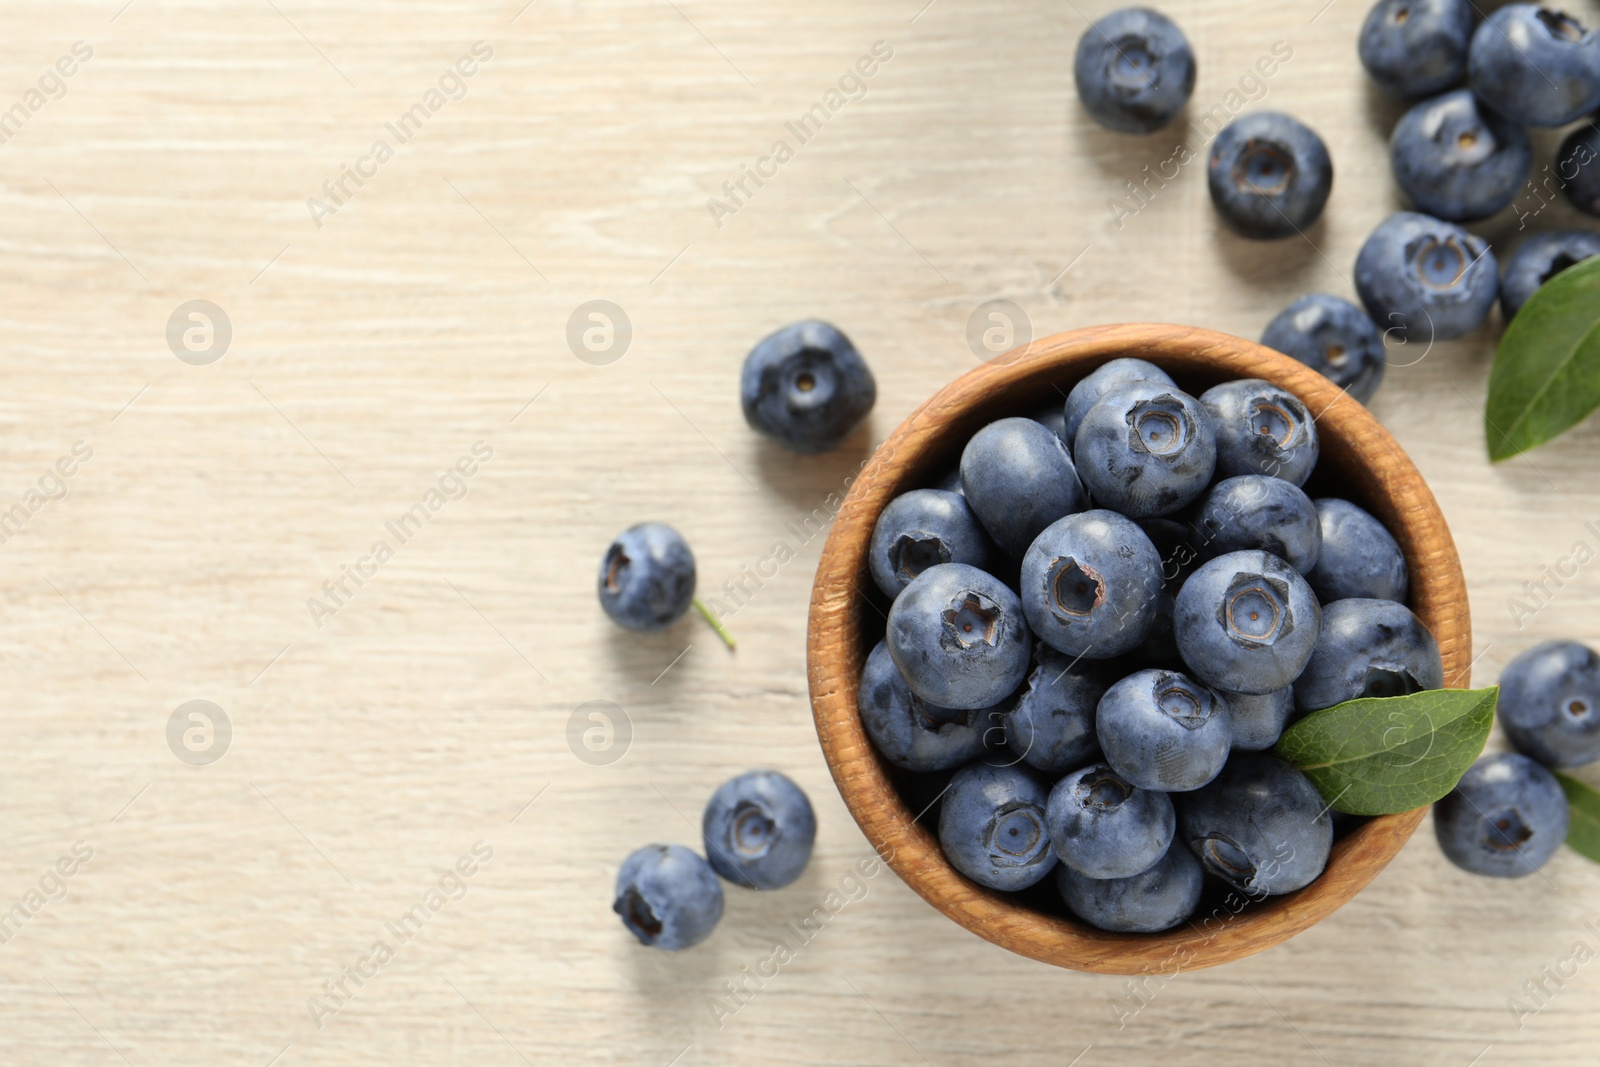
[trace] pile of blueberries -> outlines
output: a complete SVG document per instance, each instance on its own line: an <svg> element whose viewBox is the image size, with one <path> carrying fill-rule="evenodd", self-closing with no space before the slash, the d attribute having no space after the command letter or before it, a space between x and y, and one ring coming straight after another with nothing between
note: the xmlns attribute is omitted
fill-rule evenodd
<svg viewBox="0 0 1600 1067"><path fill-rule="evenodd" d="M1027 891L1051 875L1069 910L1095 927L1126 932L1162 931L1190 918L1208 879L1254 898L1298 891L1322 873L1334 839L1334 817L1309 778L1267 752L1293 718L1359 697L1412 693L1444 684L1436 640L1405 605L1409 578L1401 549L1379 520L1347 500L1306 495L1320 453L1316 423L1299 398L1263 380L1236 380L1192 397L1150 362L1123 357L1080 379L1062 404L1032 417L1001 418L974 433L942 488L913 489L895 498L879 516L870 543L870 571L888 606L884 636L867 657L858 695L863 726L907 797L937 797L937 833L947 859L968 878L994 890Z"/></svg>
<svg viewBox="0 0 1600 1067"><path fill-rule="evenodd" d="M1534 156L1527 128L1573 126L1556 153L1552 177L1575 207L1600 216L1600 129L1593 117L1600 105L1600 37L1563 12L1525 2L1504 5L1480 22L1472 0L1379 0L1363 24L1359 40L1360 61L1385 92L1413 103L1392 132L1390 149L1393 174L1415 210L1393 213L1372 232L1357 256L1354 281L1364 309L1339 296L1317 292L1298 299L1271 321L1261 341L1319 370L1364 403L1379 385L1385 365L1385 334L1400 341L1451 339L1483 324L1498 296L1506 322L1552 276L1600 252L1600 233L1578 230L1538 233L1515 250L1501 277L1491 245L1459 224L1487 218L1508 207L1529 181ZM1242 114L1218 133L1209 150L1207 176L1211 199L1227 227L1248 238L1272 239L1303 233L1321 214L1332 190L1333 167L1324 141L1303 123L1277 111ZM1181 30L1166 16L1147 8L1127 8L1102 18L1085 32L1076 51L1075 78L1081 101L1098 123L1124 133L1151 133L1177 118L1195 86L1195 58Z"/></svg>

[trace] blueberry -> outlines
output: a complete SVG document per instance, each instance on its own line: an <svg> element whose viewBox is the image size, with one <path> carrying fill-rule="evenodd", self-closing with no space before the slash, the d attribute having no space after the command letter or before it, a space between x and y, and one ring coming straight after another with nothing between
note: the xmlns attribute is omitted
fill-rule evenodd
<svg viewBox="0 0 1600 1067"><path fill-rule="evenodd" d="M1297 486L1280 478L1263 475L1242 475L1218 481L1201 500L1192 520L1194 542L1209 556L1250 549L1268 551L1287 562L1303 575L1311 571L1319 556L1322 542L1318 513L1310 498Z"/></svg>
<svg viewBox="0 0 1600 1067"><path fill-rule="evenodd" d="M811 855L816 829L816 818L806 794L788 777L776 771L755 770L725 781L709 799L702 818L703 838L710 866L722 877L745 888L771 890L790 884L801 874Z"/></svg>
<svg viewBox="0 0 1600 1067"><path fill-rule="evenodd" d="M1076 433L1074 451L1080 478L1098 505L1116 510L1134 519L1170 514L1197 500L1210 481L1216 462L1216 441L1211 419L1197 400L1172 386L1139 380L1107 391L1085 416Z"/></svg>
<svg viewBox="0 0 1600 1067"><path fill-rule="evenodd" d="M1536 290L1557 274L1589 258L1600 255L1600 233L1585 231L1558 231L1536 234L1523 241L1507 262L1501 279L1500 296L1503 317L1509 322Z"/></svg>
<svg viewBox="0 0 1600 1067"><path fill-rule="evenodd" d="M1310 660L1323 620L1315 595L1300 574L1279 557L1263 551L1241 551L1222 555L1202 565L1184 584L1177 596L1174 627L1181 656L1192 673L1207 684L1225 691L1262 695L1291 684Z"/></svg>
<svg viewBox="0 0 1600 1067"><path fill-rule="evenodd" d="M985 733L993 725L984 709L953 710L929 704L910 690L884 643L880 641L869 655L863 669L858 693L859 707L864 729L880 754L893 765L916 772L946 770L963 765L983 753Z"/></svg>
<svg viewBox="0 0 1600 1067"><path fill-rule="evenodd" d="M1153 933L1169 929L1191 916L1199 902L1203 886L1203 867L1187 848L1179 845L1169 848L1162 858L1148 870L1129 877L1104 879L1084 877L1064 864L1057 868L1057 886L1064 900L1074 914L1094 926L1108 931L1128 933Z"/></svg>
<svg viewBox="0 0 1600 1067"><path fill-rule="evenodd" d="M986 887L1003 890L1021 890L1042 880L1056 865L1047 827L1046 810L1049 788L1034 771L1021 766L992 766L974 762L956 773L943 797L939 816L938 835L945 857L963 874Z"/></svg>
<svg viewBox="0 0 1600 1067"><path fill-rule="evenodd" d="M1296 396L1261 379L1242 379L1221 384L1203 393L1199 400L1213 423L1217 445L1216 475L1223 478L1259 474L1279 478L1298 486L1303 485L1314 469L1321 450L1314 419Z"/></svg>
<svg viewBox="0 0 1600 1067"><path fill-rule="evenodd" d="M598 578L598 595L603 609L617 624L634 631L652 631L667 628L684 614L694 598L696 579L695 559L685 540L675 529L663 523L649 522L629 527L610 545L601 562Z"/></svg>
<svg viewBox="0 0 1600 1067"><path fill-rule="evenodd" d="M1557 778L1542 765L1520 754L1504 753L1481 757L1465 774L1455 788L1434 805L1434 827L1440 847L1450 862L1471 873L1502 878L1524 877L1544 866L1565 841L1570 821L1569 804Z"/></svg>
<svg viewBox="0 0 1600 1067"><path fill-rule="evenodd" d="M1578 21L1563 12L1535 4L1517 3L1498 8L1477 29L1470 44L1468 70L1472 90L1489 108L1529 126L1552 127L1565 125L1600 107L1600 36L1586 30Z"/></svg>
<svg viewBox="0 0 1600 1067"><path fill-rule="evenodd" d="M1210 873L1251 896L1278 895L1303 888L1324 871L1331 849L1334 828L1325 802L1307 776L1280 759L1256 753L1241 753L1231 760L1218 777L1207 786L1182 798L1178 809L1179 839L1189 846Z"/></svg>
<svg viewBox="0 0 1600 1067"><path fill-rule="evenodd" d="M1380 0L1369 13L1359 35L1360 61L1377 84L1392 95L1413 99L1432 95L1460 84L1466 76L1468 53L1474 27L1473 6L1466 0Z"/></svg>
<svg viewBox="0 0 1600 1067"><path fill-rule="evenodd" d="M907 585L889 609L885 642L893 659L911 690L928 702L944 708L979 709L994 706L1016 690L1028 672L1032 642L1017 595L993 575L964 564L954 563L932 566Z"/></svg>
<svg viewBox="0 0 1600 1067"><path fill-rule="evenodd" d="M1132 521L1109 510L1092 510L1061 518L1043 531L1023 557L1019 585L1022 608L1037 640L1066 655L1105 659L1120 655L1138 646L1150 630L1162 588L1160 557L1147 535Z"/></svg>
<svg viewBox="0 0 1600 1067"><path fill-rule="evenodd" d="M1286 687L1263 694L1247 694L1219 691L1220 696L1228 706L1232 732L1232 749L1236 751L1265 751L1277 743L1294 709L1293 687Z"/></svg>
<svg viewBox="0 0 1600 1067"><path fill-rule="evenodd" d="M1149 869L1160 860L1173 840L1176 822L1172 801L1165 792L1140 789L1120 777L1105 763L1095 763L1064 776L1050 792L1047 807L1048 828L1053 849L1062 863L1088 878L1126 878Z"/></svg>
<svg viewBox="0 0 1600 1067"><path fill-rule="evenodd" d="M1498 289L1497 262L1486 241L1454 224L1414 212L1396 212L1381 222L1361 247L1355 266L1355 286L1375 324L1400 338L1449 339L1466 334L1483 322L1494 304Z"/></svg>
<svg viewBox="0 0 1600 1067"><path fill-rule="evenodd" d="M1332 188L1333 166L1323 141L1314 131L1280 112L1262 111L1247 114L1228 124L1214 139L1209 156L1207 178L1212 201L1227 227L1245 238L1276 239L1302 232L1320 217Z"/></svg>
<svg viewBox="0 0 1600 1067"><path fill-rule="evenodd" d="M1443 667L1435 638L1406 606L1389 600L1353 598L1332 602L1323 608L1321 633L1309 663L1295 682L1296 708L1307 713L1357 698L1405 695L1443 686Z"/></svg>
<svg viewBox="0 0 1600 1067"><path fill-rule="evenodd" d="M1382 380L1386 362L1386 356L1381 333L1363 309L1342 298L1324 293L1312 293L1297 300L1271 320L1261 338L1262 344L1282 352L1320 372L1358 401L1366 404Z"/></svg>
<svg viewBox="0 0 1600 1067"><path fill-rule="evenodd" d="M1012 556L1020 556L1048 524L1085 506L1084 495L1071 457L1060 437L1039 422L1028 418L1008 418L989 424L975 434L965 446L960 463L965 500L997 544Z"/></svg>
<svg viewBox="0 0 1600 1067"><path fill-rule="evenodd" d="M1161 368L1143 360L1124 357L1109 361L1079 380L1069 393L1063 411L1062 437L1070 447L1074 446L1078 429L1090 409L1108 392L1120 386L1134 382L1153 382L1176 389L1176 384Z"/></svg>
<svg viewBox="0 0 1600 1067"><path fill-rule="evenodd" d="M1091 25L1079 41L1074 66L1077 92L1086 110L1101 125L1121 133L1151 133L1171 122L1188 102L1196 80L1196 61L1184 34L1169 18L1149 8L1121 8Z"/></svg>
<svg viewBox="0 0 1600 1067"><path fill-rule="evenodd" d="M1416 210L1447 220L1466 221L1487 218L1509 205L1526 182L1532 165L1532 146L1526 131L1519 125L1481 106L1470 91L1461 89L1418 103L1399 120L1390 140L1391 166L1397 182Z"/></svg>
<svg viewBox="0 0 1600 1067"><path fill-rule="evenodd" d="M1035 646L1036 664L1017 701L1004 718L1004 735L1013 754L1036 769L1059 775L1087 764L1098 752L1095 720L1096 706L1108 687L1099 665L1063 655L1041 643Z"/></svg>
<svg viewBox="0 0 1600 1067"><path fill-rule="evenodd" d="M894 598L909 582L929 567L943 563L964 563L984 570L989 565L990 548L987 536L963 495L937 490L912 490L893 499L880 515L873 532L869 550L869 566L875 582L887 597Z"/></svg>
<svg viewBox="0 0 1600 1067"><path fill-rule="evenodd" d="M1110 687L1099 702L1096 717L1098 738L1107 763L1126 781L1141 788L1168 792L1194 790L1215 778L1228 758L1231 741L1230 708L1215 692L1180 673L1164 670L1143 670L1127 676Z"/></svg>
<svg viewBox="0 0 1600 1067"><path fill-rule="evenodd" d="M845 335L827 322L808 320L782 328L760 341L746 357L741 376L741 402L748 425L798 453L821 454L838 447L865 418L875 403L876 387L873 375L858 351Z"/></svg>
<svg viewBox="0 0 1600 1067"><path fill-rule="evenodd" d="M1571 203L1580 210L1600 217L1600 127L1592 120L1572 130L1562 143L1556 156L1556 172L1563 191Z"/></svg>
<svg viewBox="0 0 1600 1067"><path fill-rule="evenodd" d="M1375 517L1349 501L1335 498L1322 498L1314 501L1321 531L1322 549L1316 564L1307 575L1308 582L1323 604L1353 598L1390 600L1404 603L1408 589L1408 571L1404 556L1396 540Z"/></svg>
<svg viewBox="0 0 1600 1067"><path fill-rule="evenodd" d="M617 875L613 910L642 944L669 950L681 950L702 942L712 931L724 911L723 887L708 862L684 846L653 844L638 849L625 860Z"/></svg>
<svg viewBox="0 0 1600 1067"><path fill-rule="evenodd" d="M1600 759L1600 658L1592 649L1573 641L1550 641L1535 646L1516 657L1500 675L1497 717L1511 744L1520 752L1552 768L1576 767Z"/></svg>

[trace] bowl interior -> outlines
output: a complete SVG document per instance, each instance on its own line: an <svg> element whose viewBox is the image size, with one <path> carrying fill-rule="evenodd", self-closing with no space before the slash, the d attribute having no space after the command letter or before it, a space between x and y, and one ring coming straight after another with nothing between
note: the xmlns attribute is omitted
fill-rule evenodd
<svg viewBox="0 0 1600 1067"><path fill-rule="evenodd" d="M954 466L968 438L989 421L1062 403L1074 382L1108 360L1131 355L1160 365L1192 396L1229 379L1261 377L1298 395L1317 420L1322 456L1306 490L1311 496L1345 496L1383 521L1403 548L1411 575L1410 605L1438 640L1449 687L1467 686L1471 639L1464 583L1447 527L1428 488L1398 445L1365 409L1316 372L1260 345L1213 332L1173 326L1117 326L1078 331L1044 339L970 372L943 389L903 422L862 470L841 509L825 546L813 594L808 641L808 672L819 740L841 794L871 843L906 882L949 917L997 944L1051 964L1113 974L1216 965L1264 949L1318 922L1364 887L1400 848L1419 823L1426 809L1361 821L1338 836L1325 874L1298 893L1254 901L1237 894L1209 894L1191 923L1158 935L1127 935L1100 931L1072 918L1056 896L1052 877L1022 894L999 894L966 879L945 861L925 811L937 800L939 780L907 775L878 758L861 725L856 699L862 664L881 634L887 606L867 571L867 545L879 512L900 492L934 484Z"/></svg>

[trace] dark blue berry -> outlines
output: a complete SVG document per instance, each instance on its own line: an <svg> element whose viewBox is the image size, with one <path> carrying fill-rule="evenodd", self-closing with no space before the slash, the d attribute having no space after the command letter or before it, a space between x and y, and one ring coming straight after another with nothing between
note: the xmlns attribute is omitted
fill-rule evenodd
<svg viewBox="0 0 1600 1067"><path fill-rule="evenodd" d="M1398 184L1417 211L1452 221L1467 221L1485 218L1508 206L1527 181L1532 163L1532 145L1523 127L1482 106L1469 90L1461 89L1418 103L1401 118L1390 139L1391 166Z"/></svg>
<svg viewBox="0 0 1600 1067"><path fill-rule="evenodd" d="M1399 545L1383 524L1363 509L1343 499L1325 498L1314 501L1321 531L1322 548L1315 565L1307 575L1308 582L1323 604L1350 598L1384 599L1404 603L1408 588L1408 569Z"/></svg>
<svg viewBox="0 0 1600 1067"><path fill-rule="evenodd" d="M803 321L780 329L757 344L746 357L741 376L741 402L748 424L794 451L809 454L825 453L839 446L866 417L876 401L876 385L872 373L850 340L834 326L821 321Z"/></svg>
<svg viewBox="0 0 1600 1067"><path fill-rule="evenodd" d="M1249 239L1277 239L1301 233L1319 218L1331 191L1333 179L1332 161L1321 138L1309 128L1283 113L1263 111L1246 114L1226 126L1213 142L1208 161L1208 186L1213 203L1228 228Z"/></svg>
<svg viewBox="0 0 1600 1067"><path fill-rule="evenodd" d="M816 831L816 815L802 789L785 775L775 771L757 769L728 780L713 793L703 813L702 832L710 867L725 879L747 888L769 890L788 885L800 875L810 858Z"/></svg>
<svg viewBox="0 0 1600 1067"><path fill-rule="evenodd" d="M990 560L990 542L962 494L930 489L909 490L891 501L878 518L869 547L869 566L876 585L891 599L928 567L944 563L963 563L986 570Z"/></svg>
<svg viewBox="0 0 1600 1067"><path fill-rule="evenodd" d="M598 595L605 612L619 625L638 632L665 629L683 615L693 600L696 581L695 560L686 542L676 530L666 524L651 522L636 525L622 532L610 546L601 561L598 578Z"/></svg>
<svg viewBox="0 0 1600 1067"><path fill-rule="evenodd" d="M1503 753L1483 757L1471 767L1451 792L1435 804L1433 813L1436 836L1444 855L1463 870L1479 875L1508 878L1529 876L1547 863L1565 841L1571 816L1566 796L1554 774L1538 763L1519 754Z"/></svg>
<svg viewBox="0 0 1600 1067"><path fill-rule="evenodd" d="M1197 791L1179 798L1179 839L1191 849L1210 873L1250 895L1277 895L1303 888L1324 871L1331 849L1333 828L1327 805L1306 775L1278 758L1255 753L1241 753L1233 758L1214 781Z"/></svg>
<svg viewBox="0 0 1600 1067"><path fill-rule="evenodd" d="M1106 659L1131 651L1143 641L1150 630L1162 591L1161 560L1152 542L1134 522L1115 512L1097 509L1062 518L1042 532L1024 556L1019 579L1021 606L1037 640L1066 655Z"/></svg>
<svg viewBox="0 0 1600 1067"><path fill-rule="evenodd" d="M1381 334L1365 310L1342 298L1324 293L1312 293L1297 300L1272 320L1261 337L1261 343L1286 354L1318 371L1363 404L1371 398L1381 381L1386 364L1386 354Z"/></svg>
<svg viewBox="0 0 1600 1067"><path fill-rule="evenodd" d="M858 703L863 726L877 751L893 765L919 773L958 768L984 752L986 732L993 726L988 709L947 709L926 702L909 688L884 643L880 641L869 655L864 666L858 692Z"/></svg>
<svg viewBox="0 0 1600 1067"><path fill-rule="evenodd" d="M1048 827L1053 848L1062 863L1089 878L1124 878L1143 872L1159 862L1174 838L1176 822L1172 801L1166 792L1140 789L1118 776L1107 764L1097 763L1066 775L1050 791L1047 807Z"/></svg>
<svg viewBox="0 0 1600 1067"><path fill-rule="evenodd" d="M1030 669L1032 641L1017 595L999 579L966 564L952 563L930 567L904 588L889 610L885 641L896 666L913 692L935 706L958 709L981 709L998 704L1018 688Z"/></svg>
<svg viewBox="0 0 1600 1067"><path fill-rule="evenodd" d="M1591 649L1575 641L1551 641L1537 645L1514 658L1500 675L1497 714L1501 726L1514 748L1551 768L1579 767L1600 758L1600 657Z"/></svg>
<svg viewBox="0 0 1600 1067"><path fill-rule="evenodd" d="M1200 901L1204 879L1203 866L1185 846L1177 844L1170 847L1161 860L1144 872L1125 878L1088 878L1062 863L1057 869L1057 884L1064 901L1075 915L1099 929L1123 933L1154 933L1172 928L1191 916Z"/></svg>
<svg viewBox="0 0 1600 1067"><path fill-rule="evenodd" d="M1196 789L1215 778L1229 756L1232 732L1228 705L1213 691L1182 674L1164 670L1145 670L1129 675L1109 688L1099 703L1096 718L1098 737L1107 762L1123 779L1141 788L1170 792Z"/></svg>
<svg viewBox="0 0 1600 1067"><path fill-rule="evenodd" d="M638 849L625 860L617 874L613 910L642 944L669 950L682 950L705 940L723 914L724 900L722 885L706 860L683 846L655 844Z"/></svg>
<svg viewBox="0 0 1600 1067"><path fill-rule="evenodd" d="M963 451L960 465L965 500L995 542L1009 554L1019 557L1046 526L1084 506L1084 495L1071 457L1063 441L1046 426L1030 418L1007 418L987 425L972 437Z"/></svg>
<svg viewBox="0 0 1600 1067"><path fill-rule="evenodd" d="M1552 277L1586 259L1600 255L1600 233L1570 230L1535 234L1524 240L1507 262L1501 280L1500 297L1503 316L1509 322L1533 293Z"/></svg>
<svg viewBox="0 0 1600 1067"><path fill-rule="evenodd" d="M1514 3L1495 10L1476 30L1470 45L1468 71L1472 91L1490 108L1526 125L1545 127L1563 126L1600 107L1600 37L1563 12L1536 4Z"/></svg>
<svg viewBox="0 0 1600 1067"><path fill-rule="evenodd" d="M1415 212L1396 212L1378 226L1362 246L1355 264L1355 286L1371 317L1380 328L1406 340L1452 339L1470 332L1486 319L1498 292L1497 262L1486 241L1454 224Z"/></svg>
<svg viewBox="0 0 1600 1067"><path fill-rule="evenodd" d="M1188 101L1196 80L1196 63L1191 49L1181 30L1167 17L1146 7L1120 9L1092 24L1079 40L1073 71L1080 100L1093 118L1106 128L1125 133L1150 133L1170 123Z"/></svg>
<svg viewBox="0 0 1600 1067"><path fill-rule="evenodd" d="M1394 96L1413 99L1432 95L1460 84L1466 76L1468 53L1474 27L1473 6L1466 0L1380 0L1370 11L1360 33L1358 48L1361 62L1378 85Z"/></svg>
<svg viewBox="0 0 1600 1067"><path fill-rule="evenodd" d="M1003 890L1020 890L1041 881L1055 866L1057 861L1052 849L1045 813L1050 787L1030 768L1023 766L994 766L976 762L961 769L953 777L941 803L938 832L944 855L963 874L986 887Z"/></svg>
<svg viewBox="0 0 1600 1067"><path fill-rule="evenodd" d="M1389 600L1354 598L1331 602L1322 609L1322 628L1309 662L1294 683L1297 709L1307 713L1359 698L1404 695L1442 687L1444 679L1440 652L1433 636L1406 606Z"/></svg>
<svg viewBox="0 0 1600 1067"><path fill-rule="evenodd" d="M1200 401L1214 426L1217 456L1215 474L1222 478L1246 475L1267 475L1302 486L1314 468L1321 450L1314 419L1303 403L1291 393L1260 379L1241 379L1221 384L1201 394Z"/></svg>

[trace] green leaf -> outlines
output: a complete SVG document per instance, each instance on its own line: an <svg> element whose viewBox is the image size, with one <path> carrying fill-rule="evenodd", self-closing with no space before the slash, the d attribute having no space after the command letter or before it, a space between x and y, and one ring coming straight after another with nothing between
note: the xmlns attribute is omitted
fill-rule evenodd
<svg viewBox="0 0 1600 1067"><path fill-rule="evenodd" d="M1514 317L1501 338L1490 375L1485 417L1485 429L1490 460L1503 460L1548 441L1584 419L1600 404L1600 257L1594 257L1562 271L1538 289Z"/></svg>
<svg viewBox="0 0 1600 1067"><path fill-rule="evenodd" d="M1356 699L1312 713L1286 731L1273 751L1309 776L1331 808L1352 814L1373 815L1399 813L1430 804L1451 791L1482 750L1491 726L1498 688L1474 690L1432 690L1404 696Z"/></svg>
<svg viewBox="0 0 1600 1067"><path fill-rule="evenodd" d="M1566 843L1576 851L1592 861L1600 862L1600 792L1585 783L1557 771L1556 776L1567 796L1571 817Z"/></svg>

